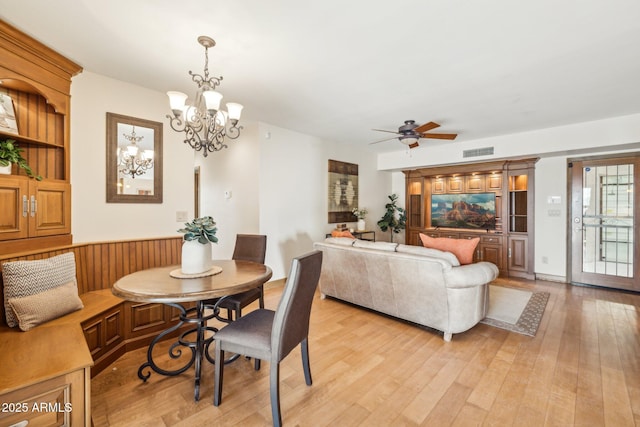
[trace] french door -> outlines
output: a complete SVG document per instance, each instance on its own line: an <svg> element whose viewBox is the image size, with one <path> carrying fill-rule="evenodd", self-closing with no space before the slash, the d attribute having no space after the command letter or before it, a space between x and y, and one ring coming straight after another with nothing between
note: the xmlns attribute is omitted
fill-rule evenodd
<svg viewBox="0 0 640 427"><path fill-rule="evenodd" d="M638 233L636 223L638 216L638 208L635 202L638 196L637 184L640 172L640 156L635 156L606 159L582 159L569 162L571 198L570 227L571 244L570 248L571 282L640 291L640 283L638 261Z"/></svg>

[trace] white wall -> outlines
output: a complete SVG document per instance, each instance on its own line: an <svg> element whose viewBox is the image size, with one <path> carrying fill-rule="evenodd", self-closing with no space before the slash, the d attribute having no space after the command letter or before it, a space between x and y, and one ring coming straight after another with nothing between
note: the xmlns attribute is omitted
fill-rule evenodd
<svg viewBox="0 0 640 427"><path fill-rule="evenodd" d="M71 144L72 224L73 242L89 242L136 238L174 236L181 223L176 222L176 211L183 210L193 214L193 151L184 147L177 133L171 130L165 116L169 110L166 94L143 88L86 71L72 79L71 92L72 99ZM111 112L155 121L163 123L163 146L164 188L162 204L106 203L106 112Z"/></svg>
<svg viewBox="0 0 640 427"><path fill-rule="evenodd" d="M375 157L303 134L264 123L243 123L244 129L240 138L229 144L229 148L196 160L201 168L203 189L202 200L203 214L210 214L218 222L220 242L214 246L214 257L231 257L236 233L259 233L268 235L266 262L274 271L273 279L286 278L292 258L311 250L314 241L322 240L335 226L327 223L328 175L328 159L332 159L359 164L360 206L369 208L368 225L371 229L383 213L386 196L391 190L389 173L375 170ZM231 199L224 199L224 190L233 192Z"/></svg>

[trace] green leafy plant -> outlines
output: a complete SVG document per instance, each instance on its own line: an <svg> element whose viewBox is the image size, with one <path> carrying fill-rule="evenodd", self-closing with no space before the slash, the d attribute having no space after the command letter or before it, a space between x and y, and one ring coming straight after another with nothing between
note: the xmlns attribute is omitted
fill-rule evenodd
<svg viewBox="0 0 640 427"><path fill-rule="evenodd" d="M0 141L0 166L8 166L13 163L17 164L21 168L23 169L28 176L41 182L42 178L40 175L36 175L28 164L25 158L21 154L24 150L18 147L15 140L9 139Z"/></svg>
<svg viewBox="0 0 640 427"><path fill-rule="evenodd" d="M197 218L190 222L185 223L185 227L176 231L184 233L183 240L188 241L196 240L202 244L206 244L210 242L217 243L218 239L216 235L217 230L216 223L211 216L204 216L206 217Z"/></svg>
<svg viewBox="0 0 640 427"><path fill-rule="evenodd" d="M405 209L397 206L398 195L393 194L388 197L390 202L385 205L386 211L384 215L377 223L377 224L383 232L390 230L391 232L391 240L393 243L393 233L400 233L406 226L406 213Z"/></svg>

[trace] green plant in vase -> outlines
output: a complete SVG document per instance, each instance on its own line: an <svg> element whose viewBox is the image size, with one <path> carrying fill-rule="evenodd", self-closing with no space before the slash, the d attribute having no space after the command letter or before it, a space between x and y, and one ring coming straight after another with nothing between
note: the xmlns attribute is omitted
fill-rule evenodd
<svg viewBox="0 0 640 427"><path fill-rule="evenodd" d="M19 168L22 168L29 177L39 181L43 179L40 175L36 175L28 164L26 160L22 155L23 149L19 148L15 141L11 139L0 140L0 166L4 167L9 166L13 163L17 164Z"/></svg>
<svg viewBox="0 0 640 427"><path fill-rule="evenodd" d="M197 218L190 222L185 223L185 227L177 231L184 234L183 239L181 265L182 274L193 275L201 274L210 270L211 266L212 256L211 243L217 243L218 239L216 235L217 230L216 223L211 216Z"/></svg>
<svg viewBox="0 0 640 427"><path fill-rule="evenodd" d="M393 194L388 197L390 202L385 205L386 211L384 215L377 223L377 224L383 232L390 230L391 232L391 242L393 242L393 235L401 232L406 226L406 213L405 209L397 206L398 195Z"/></svg>
<svg viewBox="0 0 640 427"><path fill-rule="evenodd" d="M190 222L185 223L185 228L179 229L178 232L184 233L183 239L186 241L192 241L197 240L200 244L217 243L218 241L216 234L217 230L216 223L211 216L204 216L206 217L197 218Z"/></svg>

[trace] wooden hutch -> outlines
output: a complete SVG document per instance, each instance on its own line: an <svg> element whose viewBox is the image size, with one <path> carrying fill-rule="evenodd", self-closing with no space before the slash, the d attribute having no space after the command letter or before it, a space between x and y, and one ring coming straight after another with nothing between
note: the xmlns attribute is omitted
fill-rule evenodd
<svg viewBox="0 0 640 427"><path fill-rule="evenodd" d="M0 92L12 98L19 134L0 131L0 140L12 139L24 150L22 154L36 175L42 175L42 182L28 177L14 164L11 175L0 175L0 255L62 245L71 244L70 133L70 93L71 77L81 72L83 68L4 22L0 20Z"/></svg>
<svg viewBox="0 0 640 427"><path fill-rule="evenodd" d="M480 241L474 255L474 261L488 261L497 265L502 275L534 279L534 172L535 164L538 159L513 160L427 168L404 171L406 178L406 207L407 211L406 244L421 245L420 233L433 237L442 237L468 239L479 237ZM480 229L446 227L435 227L432 222L432 194L462 194L465 193L495 193L495 227Z"/></svg>

